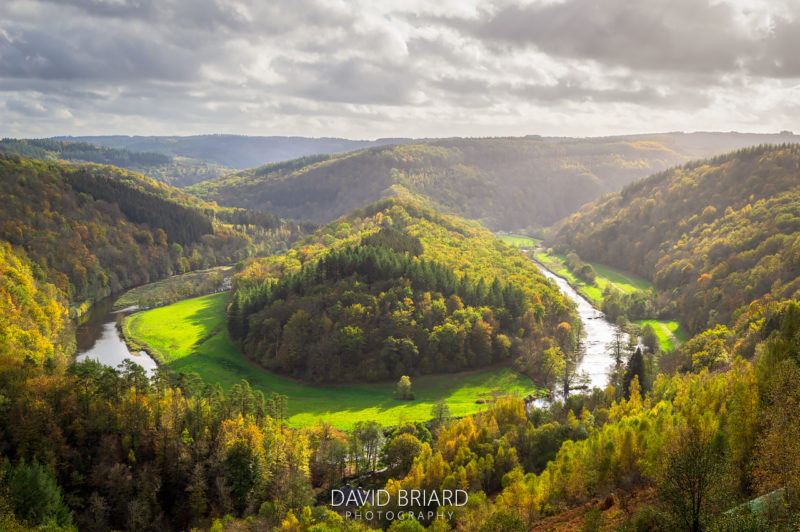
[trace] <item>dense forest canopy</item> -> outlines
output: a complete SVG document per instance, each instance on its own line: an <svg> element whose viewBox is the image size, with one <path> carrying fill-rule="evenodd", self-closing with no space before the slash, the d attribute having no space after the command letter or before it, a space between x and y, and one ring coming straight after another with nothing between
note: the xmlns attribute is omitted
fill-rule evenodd
<svg viewBox="0 0 800 532"><path fill-rule="evenodd" d="M114 166L140 172L147 176L174 186L187 186L197 182L218 177L232 170L201 158L192 158L177 156L156 151L130 150L96 145L91 143L66 140L40 139L17 139L5 138L0 141L0 153L15 153L23 156L46 161L88 162Z"/></svg>
<svg viewBox="0 0 800 532"><path fill-rule="evenodd" d="M444 403L434 406L429 423L400 423L393 428L363 421L347 434L323 423L303 429L286 428L286 397L254 391L245 380L224 389L160 370L151 378L134 363L115 369L94 362L68 363L74 335L65 327L68 303L109 287L169 273L170 268L244 257L270 236L303 235L272 215L216 207L132 173L101 166L60 165L16 157L0 157L0 314L0 530L208 529L213 530L473 530L481 532L571 529L674 530L791 530L798 521L800 408L800 303L796 302L799 147L775 146L747 150L665 172L605 198L571 218L555 236L554 245L572 245L584 260L604 261L628 269L636 261L698 334L683 346L684 372L648 378L646 394L637 374L628 381L624 395L612 387L577 393L547 409L529 408L521 398L497 398L476 414L453 420ZM576 346L578 324L571 304L523 255L498 241L480 225L444 215L411 200L387 199L362 207L302 238L283 255L245 259L235 280L227 324L247 355L275 369L314 380L339 380L343 369L369 379L438 371L515 358L520 368L541 377ZM445 508L419 501L400 507L395 496L384 510L452 513L437 521L346 520L326 506L331 491L349 482L368 483L396 496L400 490L467 490L469 503ZM171 213L146 213L138 208L146 200ZM176 220L191 225L184 234L169 235ZM752 512L745 503L757 497L765 510ZM91 278L90 290L77 281Z"/></svg>
<svg viewBox="0 0 800 532"><path fill-rule="evenodd" d="M261 252L279 250L305 231L296 224L286 224L272 215L232 209L219 209L184 193L140 175L109 166L88 166L47 163L12 155L0 156L0 200L4 206L0 213L0 238L13 246L15 254L27 256L38 279L54 284L70 303L97 299L135 285L153 281L175 273L235 262Z"/></svg>
<svg viewBox="0 0 800 532"><path fill-rule="evenodd" d="M314 381L336 381L358 379L381 380L419 374L475 368L513 359L536 375L538 365L544 364L540 353L554 345L571 352L577 339L577 324L568 302L522 255L499 242L480 227L444 217L427 208L402 200L384 200L334 222L299 243L284 256L253 261L234 279L235 290L228 312L229 330L246 355L269 368ZM556 338L563 328L569 333Z"/></svg>
<svg viewBox="0 0 800 532"><path fill-rule="evenodd" d="M681 161L682 157L671 148L654 142L557 143L536 139L506 138L502 139L452 139L369 149L295 167L273 166L253 169L196 185L191 192L226 205L268 209L287 217L310 217L313 221L326 222L387 195L402 195L404 191L430 202L434 206L467 218L478 219L491 228L518 228L547 225L566 215L579 205L638 177Z"/></svg>
<svg viewBox="0 0 800 532"><path fill-rule="evenodd" d="M160 153L150 152L135 152L110 148L103 148L84 142L70 142L45 139L15 139L5 138L0 141L0 151L12 152L32 158L46 160L52 157L64 160L107 164L125 168L132 165L139 166L159 165L169 163L170 157Z"/></svg>
<svg viewBox="0 0 800 532"><path fill-rule="evenodd" d="M637 273L653 281L657 289L674 303L673 313L694 333L719 324L728 324L751 301L768 295L778 300L800 297L800 179L800 144L749 148L712 159L690 163L627 186L623 190L584 207L564 222L550 240L549 245L569 247L577 251L581 258L614 266Z"/></svg>

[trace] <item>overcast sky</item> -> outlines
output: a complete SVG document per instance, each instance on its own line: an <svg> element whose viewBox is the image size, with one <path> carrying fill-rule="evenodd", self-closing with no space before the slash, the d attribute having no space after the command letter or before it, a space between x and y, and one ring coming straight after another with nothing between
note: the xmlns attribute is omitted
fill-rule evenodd
<svg viewBox="0 0 800 532"><path fill-rule="evenodd" d="M231 133L258 135L338 136L348 138L523 135L528 134L587 136L638 132L707 130L769 132L785 129L800 130L800 0L567 0L561 1L379 0L0 0L0 136L18 137L102 134L172 134Z"/></svg>

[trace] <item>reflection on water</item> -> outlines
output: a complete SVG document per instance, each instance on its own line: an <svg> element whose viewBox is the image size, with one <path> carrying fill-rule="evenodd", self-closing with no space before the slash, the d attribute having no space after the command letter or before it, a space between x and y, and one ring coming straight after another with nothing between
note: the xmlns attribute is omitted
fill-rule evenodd
<svg viewBox="0 0 800 532"><path fill-rule="evenodd" d="M132 307L115 312L111 310L115 297L108 297L93 306L86 321L79 326L76 334L77 340L77 362L90 358L109 366L116 367L127 359L136 363L152 374L157 366L154 360L144 352L133 354L129 351L116 326L116 319L137 309Z"/></svg>
<svg viewBox="0 0 800 532"><path fill-rule="evenodd" d="M584 354L577 368L578 373L586 373L589 378L589 387L605 388L608 383L608 377L613 368L613 362L608 353L606 347L612 341L616 326L606 320L604 314L597 310L562 278L554 274L539 264L534 262L545 277L554 281L558 286L577 306L577 313L582 323L585 334L583 341Z"/></svg>

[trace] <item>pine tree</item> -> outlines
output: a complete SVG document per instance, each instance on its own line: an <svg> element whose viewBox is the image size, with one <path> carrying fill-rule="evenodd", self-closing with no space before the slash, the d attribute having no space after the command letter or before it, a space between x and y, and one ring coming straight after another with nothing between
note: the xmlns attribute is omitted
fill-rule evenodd
<svg viewBox="0 0 800 532"><path fill-rule="evenodd" d="M646 382L645 375L645 368L644 359L640 347L637 346L635 351L628 361L625 373L623 379L623 387L626 400L630 395L630 384L636 375L644 391L645 388L644 383Z"/></svg>

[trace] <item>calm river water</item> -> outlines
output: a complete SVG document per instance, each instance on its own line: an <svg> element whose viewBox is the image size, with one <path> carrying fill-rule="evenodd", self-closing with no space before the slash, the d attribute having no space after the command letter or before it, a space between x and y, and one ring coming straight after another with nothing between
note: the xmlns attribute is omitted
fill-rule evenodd
<svg viewBox="0 0 800 532"><path fill-rule="evenodd" d="M578 373L584 372L590 377L589 387L605 388L608 383L608 377L613 367L613 360L609 357L606 347L612 341L616 326L606 320L603 313L597 310L562 278L554 274L539 264L534 262L546 278L553 280L566 295L577 304L577 312L586 334L583 343L585 353L578 367Z"/></svg>
<svg viewBox="0 0 800 532"><path fill-rule="evenodd" d="M134 355L129 351L116 326L116 320L120 317L135 310L135 307L118 311L111 311L115 297L111 296L95 304L90 311L87 321L80 325L77 330L77 362L89 358L97 360L106 365L116 367L124 360L128 359L140 365L151 375L158 365L145 351Z"/></svg>

